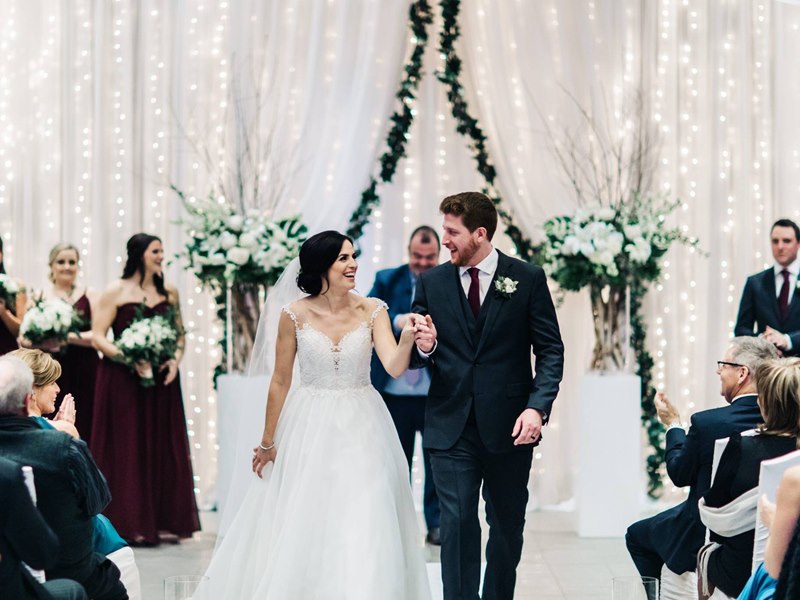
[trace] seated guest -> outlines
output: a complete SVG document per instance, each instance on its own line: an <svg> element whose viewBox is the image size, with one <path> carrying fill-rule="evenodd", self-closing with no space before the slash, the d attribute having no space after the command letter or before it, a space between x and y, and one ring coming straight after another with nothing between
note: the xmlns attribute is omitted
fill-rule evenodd
<svg viewBox="0 0 800 600"><path fill-rule="evenodd" d="M34 377L33 390L27 406L27 415L34 418L43 428L54 429L65 432L75 438L81 437L74 424L75 420L75 406L71 394L65 396L58 413L52 421L43 416L55 412L55 402L60 389L57 382L62 372L61 366L50 354L38 349L19 349L7 354L13 356L22 360L31 370Z"/></svg>
<svg viewBox="0 0 800 600"><path fill-rule="evenodd" d="M722 455L711 487L700 502L700 515L709 530L711 543L702 549L698 558L701 569L697 572L702 579L702 594L707 597L717 588L729 596L737 597L743 589L749 577L752 563L756 517L757 493L761 462L797 450L800 433L800 357L767 361L757 368L755 377L763 423L759 425L755 436L742 437L739 433L732 434Z"/></svg>
<svg viewBox="0 0 800 600"><path fill-rule="evenodd" d="M800 530L797 526L800 518L800 465L786 470L776 493L776 503L772 504L764 495L759 500L759 512L762 521L769 531L765 552L765 562L758 567L739 596L739 600L762 600L795 598L800 597Z"/></svg>
<svg viewBox="0 0 800 600"><path fill-rule="evenodd" d="M54 598L58 600L88 600L83 587L76 582L65 579L56 579L40 584L21 563L23 562L32 568L42 570L52 565L56 560L58 549L58 540L36 509L24 481L21 466L0 456L0 598L20 600Z"/></svg>
<svg viewBox="0 0 800 600"><path fill-rule="evenodd" d="M13 461L32 466L38 501L37 505L43 517L58 538L60 547L55 564L45 571L49 579L67 577L83 585L89 597L95 600L124 600L129 597L120 579L120 572L114 564L93 550L93 516L97 514L109 503L110 495L105 480L84 443L58 431L42 429L36 422L26 416L26 406L29 402L33 387L32 373L25 363L17 357L0 356L0 454Z"/></svg>
<svg viewBox="0 0 800 600"><path fill-rule="evenodd" d="M686 501L653 517L639 521L630 526L626 535L626 545L640 575L659 579L664 565L678 575L695 570L697 552L705 541L705 528L699 519L697 502L710 486L715 439L727 437L734 433L754 428L762 419L758 405L754 374L757 367L765 360L778 357L774 346L764 339L751 337L738 337L733 339L722 360L717 362L717 373L720 379L721 394L729 405L695 413L691 418L691 425L687 433L681 425L679 413L662 392L656 395L656 406L659 418L666 427L666 459L667 473L674 484L679 487L690 486L690 492Z"/></svg>

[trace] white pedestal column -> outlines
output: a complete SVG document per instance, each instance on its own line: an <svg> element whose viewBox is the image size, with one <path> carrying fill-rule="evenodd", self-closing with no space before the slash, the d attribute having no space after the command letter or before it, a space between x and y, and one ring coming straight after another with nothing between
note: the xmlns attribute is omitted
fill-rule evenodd
<svg viewBox="0 0 800 600"><path fill-rule="evenodd" d="M217 420L218 432L218 470L216 490L218 510L220 514L219 535L223 535L239 507L247 488L248 478L252 476L250 464L253 448L259 441L263 432L265 410L269 380L267 376L251 377L238 374L221 375L217 380L218 416Z"/></svg>
<svg viewBox="0 0 800 600"><path fill-rule="evenodd" d="M578 470L575 485L578 515L578 534L582 537L622 537L628 526L638 519L639 514L643 467L641 451L640 390L640 377L627 374L605 374L591 372L583 377L580 395L578 433Z"/></svg>

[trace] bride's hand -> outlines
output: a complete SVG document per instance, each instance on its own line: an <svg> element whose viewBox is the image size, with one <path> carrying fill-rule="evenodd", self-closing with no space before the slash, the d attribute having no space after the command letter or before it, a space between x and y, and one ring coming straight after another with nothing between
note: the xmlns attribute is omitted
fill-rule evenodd
<svg viewBox="0 0 800 600"><path fill-rule="evenodd" d="M262 478L262 472L264 467L269 463L275 461L277 454L277 450L273 444L271 444L272 447L268 450L264 450L261 446L257 446L253 449L254 453L252 460L252 471L257 474L259 478Z"/></svg>

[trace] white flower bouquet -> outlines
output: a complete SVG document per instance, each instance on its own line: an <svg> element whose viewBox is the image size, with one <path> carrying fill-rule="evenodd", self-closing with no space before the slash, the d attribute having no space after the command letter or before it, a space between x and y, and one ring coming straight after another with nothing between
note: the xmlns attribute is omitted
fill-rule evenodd
<svg viewBox="0 0 800 600"><path fill-rule="evenodd" d="M625 286L635 282L652 282L659 278L661 271L661 259L674 241L696 247L697 242L687 236L677 227L667 225L667 217L679 206L679 202L668 202L650 197L635 197L617 207L599 205L577 209L573 215L556 217L544 222L543 241L536 246L537 261L563 290L578 291L584 287Z"/></svg>
<svg viewBox="0 0 800 600"><path fill-rule="evenodd" d="M144 317L140 311L136 318L120 335L115 341L116 346L123 352L124 361L136 372L136 364L146 362L150 364L150 369L145 371L140 377L140 384L144 387L150 387L156 384L152 366L157 366L174 357L178 346L178 332L169 314Z"/></svg>
<svg viewBox="0 0 800 600"><path fill-rule="evenodd" d="M186 227L189 240L177 257L185 260L191 269L202 282L220 288L230 283L251 284L268 286L274 283L288 264L299 252L299 248L305 239L307 230L297 216L274 221L263 211L252 209L243 214L236 212L224 198L208 198L183 201L189 216L180 222Z"/></svg>
<svg viewBox="0 0 800 600"><path fill-rule="evenodd" d="M0 273L0 300L3 300L8 308L14 311L16 300L16 296L22 291L16 281L6 274Z"/></svg>
<svg viewBox="0 0 800 600"><path fill-rule="evenodd" d="M78 333L86 324L80 316L69 303L57 298L47 300L40 298L24 314L20 327L20 335L34 345L48 347L59 346L67 340L69 333L73 332Z"/></svg>

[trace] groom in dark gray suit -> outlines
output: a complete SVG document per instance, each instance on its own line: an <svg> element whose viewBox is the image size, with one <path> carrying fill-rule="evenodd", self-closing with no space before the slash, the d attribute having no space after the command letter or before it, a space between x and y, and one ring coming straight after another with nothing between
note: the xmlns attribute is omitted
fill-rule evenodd
<svg viewBox="0 0 800 600"><path fill-rule="evenodd" d="M482 485L490 531L486 552L487 564L482 596L484 600L512 600L521 552L533 447L541 441L541 429L551 413L563 371L563 348L556 314L542 269L498 252L490 243L497 226L497 213L490 199L482 193L466 192L445 198L439 207L444 216L443 245L450 251L451 261L423 273L417 283L413 312L426 316L430 334L418 339L418 349L432 375L426 409L424 443L430 451L434 479L441 506L442 573L445 600L476 600L479 596L481 532L478 514L479 493ZM536 359L536 377L532 371L532 352Z"/></svg>

